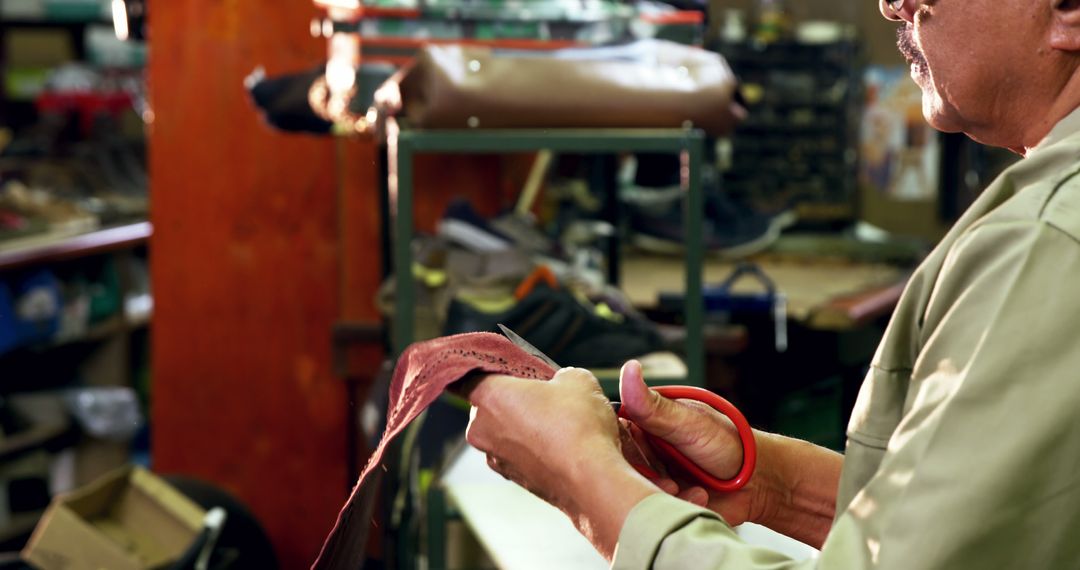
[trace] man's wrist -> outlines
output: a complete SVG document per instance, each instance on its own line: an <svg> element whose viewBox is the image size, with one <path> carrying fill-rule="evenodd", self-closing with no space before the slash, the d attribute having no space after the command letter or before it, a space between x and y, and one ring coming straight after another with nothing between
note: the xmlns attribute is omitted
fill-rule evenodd
<svg viewBox="0 0 1080 570"><path fill-rule="evenodd" d="M755 432L759 453L759 469L752 480L755 486L749 520L806 543L819 548L830 528L835 514L836 499L843 456L835 452L807 442L764 432Z"/></svg>
<svg viewBox="0 0 1080 570"><path fill-rule="evenodd" d="M663 492L633 469L616 448L614 454L602 449L577 462L568 477L569 495L572 499L564 510L578 528L605 557L611 558L625 520L634 507L648 496Z"/></svg>
<svg viewBox="0 0 1080 570"><path fill-rule="evenodd" d="M783 444L776 435L756 430L754 434L758 452L758 462L749 485L752 495L747 521L771 528L783 509L782 505L789 503L792 490L783 465L784 453Z"/></svg>

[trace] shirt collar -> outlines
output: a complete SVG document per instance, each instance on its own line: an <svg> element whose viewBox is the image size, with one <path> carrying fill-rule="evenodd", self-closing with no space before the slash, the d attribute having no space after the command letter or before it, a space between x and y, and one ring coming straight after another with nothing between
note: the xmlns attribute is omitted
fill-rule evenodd
<svg viewBox="0 0 1080 570"><path fill-rule="evenodd" d="M1077 108L1057 123L1046 137L1028 153L1028 157L1032 154L1043 150L1058 143L1073 137L1080 135L1080 108Z"/></svg>

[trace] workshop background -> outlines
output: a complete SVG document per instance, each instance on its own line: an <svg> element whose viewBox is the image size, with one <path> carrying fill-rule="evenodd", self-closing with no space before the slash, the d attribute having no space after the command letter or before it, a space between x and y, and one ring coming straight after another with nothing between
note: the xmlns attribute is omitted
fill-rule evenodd
<svg viewBox="0 0 1080 570"><path fill-rule="evenodd" d="M753 425L843 450L846 416L907 276L980 190L1013 157L928 128L891 25L870 2L763 0L175 0L0 0L0 554L0 568L304 568L312 564L380 433L392 357L411 341L508 325L563 365L592 368L613 397L622 361L642 357L649 382L701 384L739 405ZM445 397L396 449L370 513L366 568L603 568L558 515L491 473L462 442L468 407ZM729 66L738 80L737 92L710 95L708 81L688 83L686 117L663 108L654 81L693 75L697 65ZM454 77L500 70L479 85ZM535 69L556 69L560 80L544 81ZM748 111L737 122L729 101Z"/></svg>

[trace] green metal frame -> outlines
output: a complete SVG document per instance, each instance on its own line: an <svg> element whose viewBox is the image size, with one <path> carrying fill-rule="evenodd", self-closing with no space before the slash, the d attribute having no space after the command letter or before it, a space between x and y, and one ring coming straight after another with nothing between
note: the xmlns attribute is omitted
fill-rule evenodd
<svg viewBox="0 0 1080 570"><path fill-rule="evenodd" d="M705 137L702 131L693 129L614 129L592 130L551 129L539 130L443 130L433 131L402 129L397 140L397 192L393 247L395 268L399 274L412 267L413 213L415 194L413 172L415 155L422 153L464 154L471 153L514 153L547 150L580 154L606 154L623 152L686 153L688 187L684 207L686 258L685 324L687 329L685 352L689 375L686 381L689 385L704 386L704 358L702 280L704 246L701 240L704 204L700 173L703 164ZM415 298L415 285L412 279L400 278L396 280L396 308L393 321L393 350L398 355L413 341L413 318Z"/></svg>
<svg viewBox="0 0 1080 570"><path fill-rule="evenodd" d="M705 355L703 332L703 279L704 245L702 241L704 202L700 175L704 160L705 138L703 131L692 129L613 129L591 130L550 129L542 130L443 130L433 131L402 129L397 137L396 166L389 175L397 175L396 207L392 196L394 266L398 274L392 339L394 354L400 354L413 340L415 282L409 276L413 263L411 246L414 234L414 156L423 153L465 154L472 153L512 153L548 150L555 152L582 154L607 154L625 152L673 153L683 155L688 187L684 201L684 219L686 254L685 324L687 331L685 348L688 377L680 383L704 387ZM448 515L443 491L434 482L428 490L427 547L430 568L445 567L445 522ZM605 391L617 393L617 379L601 378Z"/></svg>

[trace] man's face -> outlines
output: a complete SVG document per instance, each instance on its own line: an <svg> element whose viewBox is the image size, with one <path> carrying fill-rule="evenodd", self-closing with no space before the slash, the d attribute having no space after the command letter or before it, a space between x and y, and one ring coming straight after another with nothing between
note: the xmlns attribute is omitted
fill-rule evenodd
<svg viewBox="0 0 1080 570"><path fill-rule="evenodd" d="M1030 97L1043 91L1042 86L1053 73L1048 73L1047 40L1050 13L1049 2L1025 0L903 0L898 11L881 1L881 10L886 17L901 23L898 46L910 64L912 77L923 91L923 112L930 124L941 131L964 132L979 140L1010 147L1025 113L1024 105L1037 103Z"/></svg>

